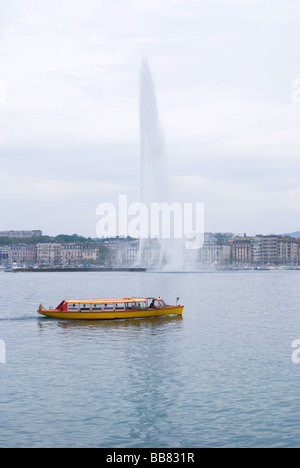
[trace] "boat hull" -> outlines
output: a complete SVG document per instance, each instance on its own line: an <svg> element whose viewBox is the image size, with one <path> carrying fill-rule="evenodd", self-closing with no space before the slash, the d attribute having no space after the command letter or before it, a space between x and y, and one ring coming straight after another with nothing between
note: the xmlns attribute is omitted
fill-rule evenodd
<svg viewBox="0 0 300 468"><path fill-rule="evenodd" d="M54 310L39 310L38 313L47 317L58 319L67 320L116 320L123 319L144 318L165 316L174 315L183 315L184 306L176 306L159 309L149 309L145 310L125 311L99 312L74 312Z"/></svg>

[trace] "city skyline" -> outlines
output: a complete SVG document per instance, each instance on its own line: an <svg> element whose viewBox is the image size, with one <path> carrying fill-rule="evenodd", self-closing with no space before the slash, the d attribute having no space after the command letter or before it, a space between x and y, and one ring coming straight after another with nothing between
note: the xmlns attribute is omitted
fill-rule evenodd
<svg viewBox="0 0 300 468"><path fill-rule="evenodd" d="M126 238L126 236L113 236L109 237L105 236L100 237L98 236L90 237L92 236L82 236L78 233L74 233L70 234L60 232L53 235L48 233L46 235L42 230L38 229L24 230L17 231L19 230L6 230L0 231L0 237L13 238L11 239L25 238L48 237L54 238L56 237L63 236L70 237L74 236L86 238L91 238L95 240L99 239L99 240L107 238ZM272 233L266 233L258 232L254 235L248 234L245 232L238 232L228 231L224 232L219 230L214 232L206 231L205 230L204 235L209 234L222 234L234 237L244 237L267 236L275 236L300 237L300 230L288 233L289 232L282 232L278 234Z"/></svg>
<svg viewBox="0 0 300 468"><path fill-rule="evenodd" d="M141 250L140 239L128 238L85 239L75 235L71 236L63 235L53 238L46 236L36 237L37 230L32 232L33 236L28 242L28 231L10 232L10 237L4 237L0 231L0 265L14 269L21 270L25 267L43 270L46 267L71 268L82 268L88 266L105 266L111 268L117 268L140 267L154 269L158 271L180 271L197 270L204 266L211 267L219 267L227 269L254 269L261 267L295 268L300 269L300 232L294 233L294 238L287 235L278 236L270 235L266 236L258 235L252 237L245 234L241 236L230 233L205 233L202 244L196 249L190 250L187 246L182 252L182 261L180 265L170 265L168 259L165 255L159 239L148 239Z"/></svg>

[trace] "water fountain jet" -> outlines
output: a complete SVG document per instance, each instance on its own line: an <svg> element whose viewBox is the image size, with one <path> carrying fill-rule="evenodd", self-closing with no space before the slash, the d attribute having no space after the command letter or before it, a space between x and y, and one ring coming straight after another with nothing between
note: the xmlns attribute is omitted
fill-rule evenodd
<svg viewBox="0 0 300 468"><path fill-rule="evenodd" d="M141 66L140 83L140 126L141 148L141 185L140 192L141 202L148 207L148 213L151 213L151 203L159 203L170 202L169 186L169 180L167 170L167 165L164 147L164 141L163 134L159 119L159 115L154 83L148 61L144 59ZM156 256L156 263L155 267L159 269L175 270L182 269L183 265L184 243L184 239L164 239L160 237L156 240L159 244L160 255ZM145 253L152 249L150 240L151 234L149 231L149 239L140 239L139 260L140 265L145 266Z"/></svg>

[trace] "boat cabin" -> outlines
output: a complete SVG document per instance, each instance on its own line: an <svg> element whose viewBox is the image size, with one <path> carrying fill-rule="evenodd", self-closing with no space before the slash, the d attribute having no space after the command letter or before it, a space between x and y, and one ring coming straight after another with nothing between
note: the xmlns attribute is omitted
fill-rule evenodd
<svg viewBox="0 0 300 468"><path fill-rule="evenodd" d="M68 301L64 301L59 305L57 309L62 311L75 312L102 312L125 311L147 310L150 309L162 309L168 307L166 303L160 298L154 297L150 297L148 298L126 298L120 299L102 300Z"/></svg>

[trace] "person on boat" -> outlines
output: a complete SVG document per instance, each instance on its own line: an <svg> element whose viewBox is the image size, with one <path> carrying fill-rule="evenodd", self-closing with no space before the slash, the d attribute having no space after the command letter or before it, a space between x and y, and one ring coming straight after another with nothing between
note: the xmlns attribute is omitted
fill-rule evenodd
<svg viewBox="0 0 300 468"><path fill-rule="evenodd" d="M153 299L149 307L150 308L155 308L155 300Z"/></svg>

